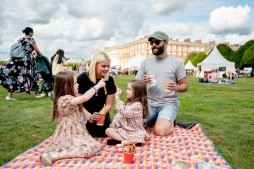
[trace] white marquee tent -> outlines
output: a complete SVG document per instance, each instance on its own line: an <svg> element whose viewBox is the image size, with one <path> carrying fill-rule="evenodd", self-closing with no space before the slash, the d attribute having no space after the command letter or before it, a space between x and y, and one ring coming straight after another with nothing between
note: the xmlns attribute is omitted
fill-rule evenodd
<svg viewBox="0 0 254 169"><path fill-rule="evenodd" d="M216 69L218 69L221 77L223 73L228 72L228 71L235 72L235 63L233 62L231 62L224 58L218 50L217 47L214 47L214 49L212 51L201 63L197 64L198 68L200 67L201 69L202 70L197 73L197 76L202 77L204 73L204 71L210 71Z"/></svg>
<svg viewBox="0 0 254 169"><path fill-rule="evenodd" d="M185 69L188 70L192 70L196 71L198 69L191 63L190 59L185 66Z"/></svg>
<svg viewBox="0 0 254 169"><path fill-rule="evenodd" d="M139 54L137 55L133 58L125 65L122 67L122 71L123 70L127 68L140 67L140 66L142 62L145 58L145 57Z"/></svg>

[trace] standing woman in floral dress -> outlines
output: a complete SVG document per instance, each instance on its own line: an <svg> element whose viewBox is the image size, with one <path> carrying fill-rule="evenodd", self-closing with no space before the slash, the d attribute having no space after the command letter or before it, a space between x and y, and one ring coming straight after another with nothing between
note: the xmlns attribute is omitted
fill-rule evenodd
<svg viewBox="0 0 254 169"><path fill-rule="evenodd" d="M46 94L40 94L39 92L39 88L38 84L39 78L37 72L35 60L35 58L33 58L32 52L34 51L36 52L38 57L42 56L42 54L39 50L34 39L32 38L34 33L32 28L28 27L26 27L22 32L26 35L19 40L22 44L25 55L23 58L11 58L5 63L3 65L0 70L0 84L9 91L5 99L8 100L15 100L12 95L14 91L21 92L25 92L29 94L30 94L30 91L35 91L35 98L40 98L44 96Z"/></svg>

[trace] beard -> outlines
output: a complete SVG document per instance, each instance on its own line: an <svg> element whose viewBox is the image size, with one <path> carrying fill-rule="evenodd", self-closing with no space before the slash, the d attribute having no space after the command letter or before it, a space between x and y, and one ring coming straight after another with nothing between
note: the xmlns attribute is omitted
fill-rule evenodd
<svg viewBox="0 0 254 169"><path fill-rule="evenodd" d="M158 55L162 55L164 52L164 44L158 48L157 47L157 51L155 50L156 48L152 48L152 51L153 55L158 56Z"/></svg>

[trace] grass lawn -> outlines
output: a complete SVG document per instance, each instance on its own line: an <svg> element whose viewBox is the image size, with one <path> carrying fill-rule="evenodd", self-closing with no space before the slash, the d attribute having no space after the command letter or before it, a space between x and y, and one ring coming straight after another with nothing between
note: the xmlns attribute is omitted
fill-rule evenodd
<svg viewBox="0 0 254 169"><path fill-rule="evenodd" d="M254 168L254 84L254 79L246 78L236 79L236 84L230 85L206 84L199 84L197 78L191 77L189 80L189 91L186 93L180 93L180 99L181 103L179 112L177 117L177 121L195 121L201 123L208 136L214 141L215 145L219 151L230 164L233 168L252 169ZM35 99L34 94L28 95L24 93L14 93L14 97L18 99L17 101L5 101L6 90L0 86L0 166L9 161L19 154L41 142L53 134L56 125L51 121L52 107L52 101L47 97L40 99ZM134 79L133 75L127 76L117 76L116 80L119 87L125 90L127 81ZM116 114L115 107L111 112L112 115ZM124 92L121 99L126 98Z"/></svg>

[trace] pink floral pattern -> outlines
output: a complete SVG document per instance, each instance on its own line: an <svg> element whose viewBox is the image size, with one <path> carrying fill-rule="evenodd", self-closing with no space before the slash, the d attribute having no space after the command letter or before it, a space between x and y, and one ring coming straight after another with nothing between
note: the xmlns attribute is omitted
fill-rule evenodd
<svg viewBox="0 0 254 169"><path fill-rule="evenodd" d="M133 102L135 103L125 105L121 100L117 100L116 104L116 108L118 112L114 118L113 121L110 125L110 127L117 129L118 134L125 139L133 142L140 143L144 143L145 141L145 137L147 137L148 136L143 126L143 108L141 103L139 102Z"/></svg>
<svg viewBox="0 0 254 169"><path fill-rule="evenodd" d="M59 98L58 103L58 107L59 117L58 119L59 123L52 137L52 143L43 151L47 152L54 151L63 152L69 156L69 158L78 157L90 157L98 153L101 149L101 144L92 137L88 132L86 128L87 119L86 119L84 114L79 109L78 105L71 105L71 101L75 96L66 95Z"/></svg>

